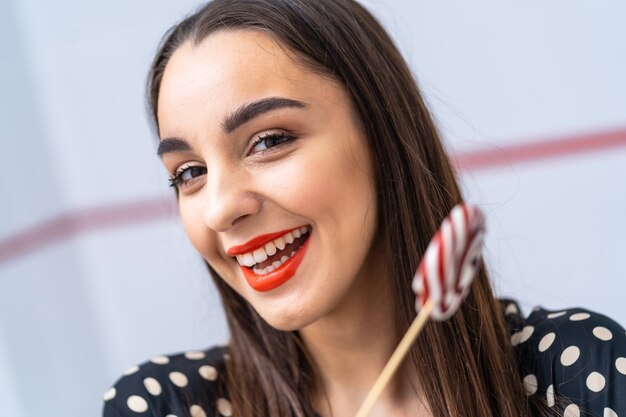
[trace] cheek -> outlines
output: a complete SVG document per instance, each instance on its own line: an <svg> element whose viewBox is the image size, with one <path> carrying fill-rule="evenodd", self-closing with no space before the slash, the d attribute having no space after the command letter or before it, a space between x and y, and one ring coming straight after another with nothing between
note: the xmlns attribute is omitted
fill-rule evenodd
<svg viewBox="0 0 626 417"><path fill-rule="evenodd" d="M307 218L316 226L323 227L324 239L334 235L344 238L353 238L356 233L360 234L375 221L375 194L368 151L359 146L355 148L354 141L348 143L327 141L302 149L287 163L280 164L270 172L263 182L271 185L265 189L269 199L296 216Z"/></svg>
<svg viewBox="0 0 626 417"><path fill-rule="evenodd" d="M215 239L210 237L210 231L203 227L202 215L201 208L197 201L197 198L189 199L185 198L179 201L179 211L184 228L187 235L196 250L206 258L205 254L209 253L209 249L215 247Z"/></svg>

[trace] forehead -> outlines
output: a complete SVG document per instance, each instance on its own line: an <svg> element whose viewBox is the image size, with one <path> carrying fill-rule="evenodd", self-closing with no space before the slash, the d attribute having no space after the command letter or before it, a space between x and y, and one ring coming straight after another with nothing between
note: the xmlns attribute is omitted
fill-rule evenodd
<svg viewBox="0 0 626 417"><path fill-rule="evenodd" d="M222 30L213 33L196 45L191 42L186 42L175 51L166 67L161 84L157 110L160 124L169 122L173 112L187 111L187 117L191 116L188 112L200 109L222 112L263 96L282 96L309 101L337 99L338 90L343 90L336 81L307 69L271 37L259 31L247 30Z"/></svg>

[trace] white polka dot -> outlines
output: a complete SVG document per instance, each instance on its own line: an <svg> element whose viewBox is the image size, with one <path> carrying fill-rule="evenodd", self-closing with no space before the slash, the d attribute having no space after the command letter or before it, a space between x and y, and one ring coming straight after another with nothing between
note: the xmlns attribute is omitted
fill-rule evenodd
<svg viewBox="0 0 626 417"><path fill-rule="evenodd" d="M519 343L522 343L526 341L531 337L534 332L534 327L532 326L526 326L522 329L520 338Z"/></svg>
<svg viewBox="0 0 626 417"><path fill-rule="evenodd" d="M218 373L216 369L213 366L205 365L201 367L200 367L198 371L201 376L205 379L209 380L210 381L214 381L218 378Z"/></svg>
<svg viewBox="0 0 626 417"><path fill-rule="evenodd" d="M560 317L566 314L566 311L559 311L561 312L556 312L550 313L546 316L548 319L552 319Z"/></svg>
<svg viewBox="0 0 626 417"><path fill-rule="evenodd" d="M564 350L561 355L560 360L563 366L569 366L576 362L580 355L580 351L578 347L574 346L570 346Z"/></svg>
<svg viewBox="0 0 626 417"><path fill-rule="evenodd" d="M551 332L547 334L540 340L538 347L539 352L544 352L552 345L554 341L556 336L554 332Z"/></svg>
<svg viewBox="0 0 626 417"><path fill-rule="evenodd" d="M621 373L621 374L626 375L626 358L624 357L619 357L615 362L616 369Z"/></svg>
<svg viewBox="0 0 626 417"><path fill-rule="evenodd" d="M161 394L162 390L161 386L157 380L153 378L149 377L145 378L143 382L146 389L149 393L156 396Z"/></svg>
<svg viewBox="0 0 626 417"><path fill-rule="evenodd" d="M152 362L159 365L163 365L168 364L170 360L169 357L165 356L156 356L151 359L151 363Z"/></svg>
<svg viewBox="0 0 626 417"><path fill-rule="evenodd" d="M136 373L139 369L139 367L138 366L134 366L126 370L123 374L127 376Z"/></svg>
<svg viewBox="0 0 626 417"><path fill-rule="evenodd" d="M197 360L204 359L206 354L200 351L189 351L191 352L186 352L184 355L187 359L192 360Z"/></svg>
<svg viewBox="0 0 626 417"><path fill-rule="evenodd" d="M536 375L530 374L523 378L523 383L526 393L527 397L535 393L536 392L538 387Z"/></svg>
<svg viewBox="0 0 626 417"><path fill-rule="evenodd" d="M554 390L554 386L551 384L548 388L546 392L546 396L547 404L549 407L553 407L555 403Z"/></svg>
<svg viewBox="0 0 626 417"><path fill-rule="evenodd" d="M138 413L142 413L147 411L148 409L148 404L145 399L139 396L135 395L131 396L127 399L127 406L133 411Z"/></svg>
<svg viewBox="0 0 626 417"><path fill-rule="evenodd" d="M174 383L177 386L182 388L188 385L188 378L183 373L174 371L169 374L169 378L173 384Z"/></svg>
<svg viewBox="0 0 626 417"><path fill-rule="evenodd" d="M505 315L517 314L519 312L517 306L513 303L509 303L511 304L508 304L505 310Z"/></svg>
<svg viewBox="0 0 626 417"><path fill-rule="evenodd" d="M227 359L227 361L231 359L231 356L227 353L226 352L223 356L226 361Z"/></svg>
<svg viewBox="0 0 626 417"><path fill-rule="evenodd" d="M595 372L590 373L587 378L586 380L586 384L589 389L594 392L598 392L600 391L604 388L605 384L605 379L600 373L593 371Z"/></svg>
<svg viewBox="0 0 626 417"><path fill-rule="evenodd" d="M603 417L618 417L617 413L610 408L606 407L604 410Z"/></svg>
<svg viewBox="0 0 626 417"><path fill-rule="evenodd" d="M594 335L595 336L599 339L605 341L611 340L613 336L611 331L608 329L602 326L597 326L592 331Z"/></svg>
<svg viewBox="0 0 626 417"><path fill-rule="evenodd" d="M516 333L511 336L511 343L514 347L515 346L528 340L532 335L534 331L534 327L532 326L525 326L522 330Z"/></svg>
<svg viewBox="0 0 626 417"><path fill-rule="evenodd" d="M207 417L207 415L204 409L197 405L192 405L190 408L190 413L191 417Z"/></svg>
<svg viewBox="0 0 626 417"><path fill-rule="evenodd" d="M591 314L582 312L583 313L578 313L571 315L569 319L572 321L580 321L588 319L591 316L589 315Z"/></svg>
<svg viewBox="0 0 626 417"><path fill-rule="evenodd" d="M574 404L569 404L565 409L563 415L563 417L580 417L580 410L578 406Z"/></svg>
<svg viewBox="0 0 626 417"><path fill-rule="evenodd" d="M169 414L165 417L177 417L177 416L173 414Z"/></svg>
<svg viewBox="0 0 626 417"><path fill-rule="evenodd" d="M232 410L231 403L227 400L223 398L221 398L217 400L217 408L221 416L228 417L232 416Z"/></svg>
<svg viewBox="0 0 626 417"><path fill-rule="evenodd" d="M112 387L104 393L103 399L106 401L108 401L114 398L115 398L116 392L116 388L114 387Z"/></svg>

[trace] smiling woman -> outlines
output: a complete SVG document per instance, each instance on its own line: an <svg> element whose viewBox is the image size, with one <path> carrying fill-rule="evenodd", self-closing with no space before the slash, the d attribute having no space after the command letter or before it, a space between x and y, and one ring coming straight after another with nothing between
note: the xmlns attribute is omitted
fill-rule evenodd
<svg viewBox="0 0 626 417"><path fill-rule="evenodd" d="M158 154L169 173L186 233L206 263L221 295L232 336L228 347L157 358L129 371L105 397L104 416L152 415L295 416L353 416L414 315L414 294L409 287L416 267L439 223L462 197L440 139L406 64L381 26L362 6L350 0L215 0L174 27L165 38L151 68L148 87L149 101L159 140ZM429 323L400 372L375 406L372 415L499 417L538 415L555 404L546 395L527 396L533 378L522 380L534 356L521 360L509 341L511 329L526 329L513 340L529 340L532 334L522 320L505 322L505 308L494 298L484 267L461 308L447 323ZM506 307L508 318L514 317L515 303Z"/></svg>
<svg viewBox="0 0 626 417"><path fill-rule="evenodd" d="M366 275L380 274L381 258L371 254L377 221L372 158L364 134L357 124L347 91L335 80L299 65L273 38L259 31L222 31L214 33L195 45L190 42L181 45L171 57L162 77L157 108L161 145L174 138L185 148L159 153L178 191L180 212L187 234L198 251L221 278L250 304L273 327L285 330L301 329L328 314L349 294L374 278L356 279L359 268ZM211 69L218 62L218 70Z"/></svg>

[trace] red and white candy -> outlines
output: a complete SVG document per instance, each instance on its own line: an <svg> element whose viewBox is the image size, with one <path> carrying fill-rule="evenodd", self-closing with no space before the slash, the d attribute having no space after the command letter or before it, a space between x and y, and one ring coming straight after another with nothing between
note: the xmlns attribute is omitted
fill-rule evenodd
<svg viewBox="0 0 626 417"><path fill-rule="evenodd" d="M454 207L449 216L445 218L440 228L432 239L422 259L417 272L413 280L412 287L417 296L416 308L419 312L428 299L434 305L430 316L436 320L446 320L456 312L469 290L480 264L480 257L484 240L485 224L484 216L478 207L465 204L459 204Z"/></svg>

